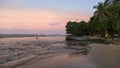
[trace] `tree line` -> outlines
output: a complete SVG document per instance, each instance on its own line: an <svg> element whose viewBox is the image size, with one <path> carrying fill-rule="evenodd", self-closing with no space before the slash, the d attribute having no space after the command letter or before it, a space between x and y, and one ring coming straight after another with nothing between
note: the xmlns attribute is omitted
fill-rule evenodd
<svg viewBox="0 0 120 68"><path fill-rule="evenodd" d="M88 22L83 21L79 22L72 21L68 21L66 27L66 33L69 34L77 36L86 35L96 35L98 34L102 36L105 36L106 32L107 33L110 35L116 34L120 34L120 0L112 0L114 1L108 0L103 1L105 2L98 2L98 5L96 5L93 7L95 10L95 11L93 15Z"/></svg>

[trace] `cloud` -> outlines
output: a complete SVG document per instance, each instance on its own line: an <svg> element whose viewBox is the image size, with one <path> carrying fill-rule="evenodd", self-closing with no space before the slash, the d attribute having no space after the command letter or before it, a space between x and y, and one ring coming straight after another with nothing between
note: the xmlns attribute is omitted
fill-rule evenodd
<svg viewBox="0 0 120 68"><path fill-rule="evenodd" d="M62 23L51 23L48 25L60 25Z"/></svg>

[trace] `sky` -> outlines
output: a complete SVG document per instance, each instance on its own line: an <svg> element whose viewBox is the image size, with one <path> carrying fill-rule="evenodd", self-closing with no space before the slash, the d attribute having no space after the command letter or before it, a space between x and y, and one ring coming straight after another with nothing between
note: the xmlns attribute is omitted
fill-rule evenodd
<svg viewBox="0 0 120 68"><path fill-rule="evenodd" d="M102 2L105 0L0 0L0 34L65 34L65 26L68 21L76 21L78 22L83 20L87 22L91 16L92 16L94 11L93 6L97 5L99 1L100 2Z"/></svg>

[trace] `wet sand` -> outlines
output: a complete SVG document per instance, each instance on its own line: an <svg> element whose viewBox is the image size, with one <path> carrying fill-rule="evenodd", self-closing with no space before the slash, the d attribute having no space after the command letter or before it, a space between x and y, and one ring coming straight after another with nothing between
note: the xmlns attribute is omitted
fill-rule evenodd
<svg viewBox="0 0 120 68"><path fill-rule="evenodd" d="M85 54L87 55L83 54L79 53L79 54L74 53L64 54L57 56L41 60L38 60L31 63L27 63L19 67L16 68L120 68L120 57L119 59L120 55L120 46L118 47L119 46L108 45L110 46L97 45L99 46L93 45L94 47L89 54Z"/></svg>
<svg viewBox="0 0 120 68"><path fill-rule="evenodd" d="M65 41L65 37L64 36L62 37L42 37L36 40L34 37L24 38L6 38L0 39L0 68L120 68L120 64L119 66L120 60L120 44L101 44L99 43L89 44L89 42L79 42L71 41L69 42ZM89 46L91 47L86 47Z"/></svg>

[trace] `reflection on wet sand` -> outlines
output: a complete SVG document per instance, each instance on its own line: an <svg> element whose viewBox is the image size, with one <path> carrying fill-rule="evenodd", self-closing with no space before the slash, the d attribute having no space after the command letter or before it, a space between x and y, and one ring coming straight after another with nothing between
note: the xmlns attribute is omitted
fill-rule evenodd
<svg viewBox="0 0 120 68"><path fill-rule="evenodd" d="M71 53L69 53L67 54L71 57L80 56L87 56L89 53L91 49L91 45L90 47L89 44L85 42L81 41L67 41L66 44L69 49L73 49L77 50Z"/></svg>
<svg viewBox="0 0 120 68"><path fill-rule="evenodd" d="M71 57L73 57L78 56L76 57L81 56L87 56L89 54L89 50L84 50L86 51L82 51L71 53L67 54Z"/></svg>

